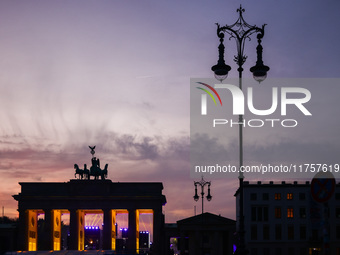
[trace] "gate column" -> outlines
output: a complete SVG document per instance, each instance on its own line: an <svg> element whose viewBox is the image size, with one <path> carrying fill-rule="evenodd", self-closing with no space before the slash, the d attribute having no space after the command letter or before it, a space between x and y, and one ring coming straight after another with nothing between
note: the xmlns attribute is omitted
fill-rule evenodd
<svg viewBox="0 0 340 255"><path fill-rule="evenodd" d="M155 252L157 254L161 254L162 253L161 248L163 247L162 242L164 239L162 236L162 234L164 234L163 228L164 224L164 217L162 212L162 208L154 208L153 211L153 243L152 248L154 253Z"/></svg>
<svg viewBox="0 0 340 255"><path fill-rule="evenodd" d="M50 234L49 232L50 240L51 250L58 251L61 249L61 210L52 210L48 213L50 213L50 223L49 221L50 227Z"/></svg>
<svg viewBox="0 0 340 255"><path fill-rule="evenodd" d="M116 210L107 209L103 211L104 215L103 220L104 225L103 228L103 249L106 250L116 250L116 234L117 236L116 229Z"/></svg>
<svg viewBox="0 0 340 255"><path fill-rule="evenodd" d="M26 220L27 232L26 232L28 243L28 251L37 251L37 212L34 210L26 210Z"/></svg>
<svg viewBox="0 0 340 255"><path fill-rule="evenodd" d="M128 237L127 244L128 252L132 253L130 254L134 254L138 253L138 251L139 247L137 247L137 243L139 238L139 229L138 222L139 214L138 210L134 209L129 209L128 212Z"/></svg>
<svg viewBox="0 0 340 255"><path fill-rule="evenodd" d="M38 242L44 246L40 247L44 250L50 250L59 251L61 248L61 210L45 209L44 208L45 218L44 236L39 237L39 241L40 240L43 242Z"/></svg>
<svg viewBox="0 0 340 255"><path fill-rule="evenodd" d="M84 218L84 211L80 210L72 209L68 211L70 211L70 239L69 250L84 250L84 236L85 238L84 229L84 223L85 225Z"/></svg>
<svg viewBox="0 0 340 255"><path fill-rule="evenodd" d="M18 237L18 250L24 251L28 250L28 238L26 234L27 230L27 223L25 210L21 209L18 210L19 214L19 218Z"/></svg>

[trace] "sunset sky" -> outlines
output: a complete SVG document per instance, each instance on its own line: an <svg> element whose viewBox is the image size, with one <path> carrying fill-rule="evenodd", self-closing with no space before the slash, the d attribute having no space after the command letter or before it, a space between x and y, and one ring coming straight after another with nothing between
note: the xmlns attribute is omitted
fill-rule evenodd
<svg viewBox="0 0 340 255"><path fill-rule="evenodd" d="M194 187L189 171L190 165L190 78L210 78L214 76L210 69L217 62L218 54L217 50L216 21L222 25L234 23L238 17L236 10L241 4L245 9L244 18L251 25L267 24L263 41L265 64L270 66L269 78L339 78L340 2L336 0L319 1L291 0L224 1L220 0L179 1L133 0L128 1L108 0L61 0L55 1L33 0L1 0L0 7L0 205L5 207L5 216L17 217L17 203L11 196L21 191L18 182L66 182L74 178L73 163L90 165L91 154L88 145L96 145L96 155L103 165L109 163L109 180L123 182L163 182L167 203L164 209L166 222L171 222L194 215L194 206L201 212L200 202L193 201ZM323 108L321 122L313 128L305 130L315 145L324 142L326 150L320 149L315 152L339 158L339 120L337 94L340 90L335 86L332 91L322 91L334 101L316 97L316 102ZM205 211L235 219L235 200L233 196L238 186L238 180L217 179L212 181L212 202L205 202ZM255 39L246 44L247 61L244 66L244 76L250 78L249 68L255 64ZM226 41L226 60L232 68L229 77L237 77L236 67L232 60L236 50L234 42ZM251 155L245 150L245 160L256 157L258 161L267 159L270 149L263 140L262 149ZM291 142L283 139L275 142L276 149L286 155ZM307 135L302 146L297 146L298 150L310 148ZM313 149L308 156L313 156Z"/></svg>

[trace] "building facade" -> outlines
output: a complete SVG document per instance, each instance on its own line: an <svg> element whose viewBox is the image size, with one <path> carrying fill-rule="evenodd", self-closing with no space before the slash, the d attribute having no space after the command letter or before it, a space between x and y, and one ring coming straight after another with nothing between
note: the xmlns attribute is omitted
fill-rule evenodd
<svg viewBox="0 0 340 255"><path fill-rule="evenodd" d="M245 234L246 244L250 255L265 255L274 254L279 255L283 254L296 255L324 254L324 251L328 251L328 254L340 255L340 183L335 185L335 189L333 194L327 202L319 203L313 198L311 190L311 184L309 181L302 183L271 182L265 183L260 182L252 183L244 181L244 204ZM236 195L236 208L237 222L239 219L239 193L237 190Z"/></svg>
<svg viewBox="0 0 340 255"><path fill-rule="evenodd" d="M207 213L201 214L177 221L177 224L165 224L165 243L168 250L171 246L170 239L176 238L176 249L168 254L177 254L184 255L188 254L221 255L233 255L233 248L235 228L235 221L224 217L206 212Z"/></svg>

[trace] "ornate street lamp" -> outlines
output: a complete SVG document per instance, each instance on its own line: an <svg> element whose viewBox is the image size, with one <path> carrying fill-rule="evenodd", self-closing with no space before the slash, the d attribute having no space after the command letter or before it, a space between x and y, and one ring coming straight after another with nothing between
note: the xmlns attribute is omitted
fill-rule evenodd
<svg viewBox="0 0 340 255"><path fill-rule="evenodd" d="M250 36L255 33L257 34L258 45L256 49L257 53L257 60L255 66L251 67L250 70L253 74L254 79L260 83L265 79L270 68L263 64L262 55L263 48L261 44L261 40L264 35L265 24L260 28L255 25L253 26L249 25L244 19L242 15L245 10L241 7L236 11L239 12L239 17L235 23L229 26L228 25L221 27L217 22L217 35L220 40L220 44L218 48L219 52L219 56L218 63L211 68L214 73L216 79L222 82L227 77L228 73L231 69L231 67L225 64L224 57L224 50L225 48L223 44L225 34L230 35L229 39L234 38L236 42L237 50L237 55L234 56L234 60L238 66L239 80L239 87L242 91L242 79L243 65L248 57L244 53L245 40L251 40ZM247 254L248 252L246 248L245 241L244 213L243 206L243 181L244 177L242 172L240 171L239 178L239 230L238 228L239 243L235 254ZM239 163L240 169L243 165L243 126L239 124ZM239 122L243 124L243 115L239 115Z"/></svg>
<svg viewBox="0 0 340 255"><path fill-rule="evenodd" d="M211 201L212 197L210 193L210 189L211 183L210 181L205 181L202 175L202 179L198 182L194 182L195 188L195 193L194 197L193 197L196 202L199 200L199 197L197 193L197 186L199 185L201 188L201 192L202 208L202 214L203 216L204 208L204 194L205 196L204 190L204 186L207 185L208 185L208 195L206 197L207 200L210 201Z"/></svg>
<svg viewBox="0 0 340 255"><path fill-rule="evenodd" d="M204 234L203 236L204 228L204 220L203 216L204 208L204 194L205 196L204 190L204 186L207 185L208 185L208 194L206 197L208 201L211 201L212 197L210 193L210 189L211 183L210 181L205 181L202 175L202 179L198 182L194 182L195 188L195 193L194 197L193 197L196 202L199 200L199 197L197 193L197 186L200 186L201 188L201 197L202 203L201 226L201 254L204 255L204 245L203 247L204 239Z"/></svg>

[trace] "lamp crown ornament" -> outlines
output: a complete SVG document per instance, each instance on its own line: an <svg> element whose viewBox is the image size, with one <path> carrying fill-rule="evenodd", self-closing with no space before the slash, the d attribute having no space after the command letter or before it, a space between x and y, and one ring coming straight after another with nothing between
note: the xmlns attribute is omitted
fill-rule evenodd
<svg viewBox="0 0 340 255"><path fill-rule="evenodd" d="M220 39L220 43L218 47L219 56L217 64L211 67L211 69L214 73L215 78L221 82L227 78L228 74L231 69L231 67L225 63L224 56L225 51L224 40L225 34L229 34L229 41L233 38L235 39L237 48L237 55L234 55L234 60L238 66L238 70L241 76L243 70L242 66L247 61L247 57L244 53L245 40L251 41L251 34L257 33L258 45L256 49L257 55L257 60L255 66L249 69L253 74L254 79L259 82L261 82L266 78L269 67L263 64L262 56L263 48L261 44L261 40L264 35L264 29L266 24L262 25L262 27L252 26L247 23L244 19L242 13L246 11L240 4L240 8L237 9L239 16L236 22L231 25L226 25L221 27L217 22L217 35Z"/></svg>

